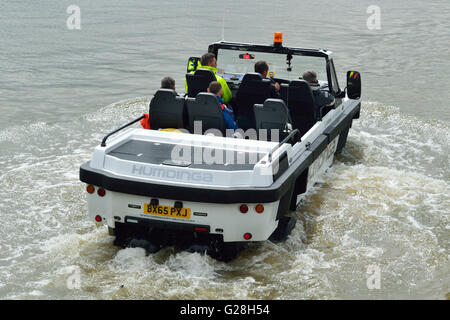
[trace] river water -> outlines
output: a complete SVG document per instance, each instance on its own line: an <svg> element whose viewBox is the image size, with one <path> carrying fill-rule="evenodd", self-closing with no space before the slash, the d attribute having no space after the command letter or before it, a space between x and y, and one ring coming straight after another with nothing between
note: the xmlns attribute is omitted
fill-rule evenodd
<svg viewBox="0 0 450 320"><path fill-rule="evenodd" d="M0 218L0 299L398 299L448 299L450 295L449 237L450 233L450 92L449 84L450 17L447 0L425 4L421 1L377 1L380 11L380 30L369 30L367 25L369 1L321 1L230 1L215 4L208 1L86 1L32 1L0 2ZM303 199L303 204L294 214L298 224L286 242L279 244L267 242L251 246L230 263L223 263L197 253L179 252L170 247L147 257L143 249L121 249L114 247L106 229L88 221L84 185L78 181L79 166L88 159L103 135L144 112L162 76L173 75L181 92L187 57L202 55L210 43L224 38L229 41L271 43L273 31L283 31L285 44L298 47L327 48L335 53L335 63L342 87L347 69L362 72L363 98L361 118L355 121L346 148L319 182ZM69 30L66 25L68 7L74 4L81 9L81 30ZM379 286L372 287L373 269L379 272Z"/></svg>

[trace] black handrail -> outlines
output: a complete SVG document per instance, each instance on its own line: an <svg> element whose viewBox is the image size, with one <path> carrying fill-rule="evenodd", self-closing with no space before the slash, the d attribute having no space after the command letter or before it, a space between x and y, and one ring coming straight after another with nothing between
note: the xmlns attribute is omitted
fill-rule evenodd
<svg viewBox="0 0 450 320"><path fill-rule="evenodd" d="M288 136L287 136L276 146L269 152L268 157L269 162L272 162L272 156L273 152L274 152L290 139L294 137L295 135L300 134L299 130L298 129L294 129L294 130L290 132Z"/></svg>
<svg viewBox="0 0 450 320"><path fill-rule="evenodd" d="M101 147L105 147L106 145L106 141L110 136L127 127L141 120L146 116L144 115L142 115L142 116L128 123L113 131L106 135L103 139L101 143Z"/></svg>

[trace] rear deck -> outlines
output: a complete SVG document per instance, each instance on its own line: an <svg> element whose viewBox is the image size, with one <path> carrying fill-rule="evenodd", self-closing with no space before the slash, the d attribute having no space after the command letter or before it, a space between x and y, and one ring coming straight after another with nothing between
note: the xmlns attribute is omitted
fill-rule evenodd
<svg viewBox="0 0 450 320"><path fill-rule="evenodd" d="M146 164L171 166L195 169L200 169L224 171L234 171L253 170L256 163L269 153L267 151L237 150L221 148L217 148L214 146L207 146L203 147L199 146L182 145L174 143L166 143L150 141L136 140L132 139L110 150L106 155L114 157L119 159ZM180 159L178 151L182 151L182 160Z"/></svg>

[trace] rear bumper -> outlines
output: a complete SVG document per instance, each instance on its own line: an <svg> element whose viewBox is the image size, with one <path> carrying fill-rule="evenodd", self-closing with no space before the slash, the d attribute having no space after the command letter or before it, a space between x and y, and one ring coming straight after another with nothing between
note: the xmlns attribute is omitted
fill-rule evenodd
<svg viewBox="0 0 450 320"><path fill-rule="evenodd" d="M264 204L264 211L260 213L256 212L256 203L247 203L249 212L243 213L239 210L241 203L225 204L185 201L181 202L182 208L189 208L191 213L188 219L152 215L144 212L145 204L150 202L156 197L147 197L114 192L110 190L106 190L105 196L101 197L96 194L88 194L87 199L90 220L95 221L96 216L102 216L102 222L112 229L122 226L141 228L165 230L174 233L197 233L223 236L223 242L231 242L248 241L242 236L246 233L252 233L252 241L263 241L268 239L278 225L277 214L279 207L279 201ZM176 202L180 203L179 199L168 199L158 198L159 205L173 207Z"/></svg>
<svg viewBox="0 0 450 320"><path fill-rule="evenodd" d="M103 222L113 229L119 224L139 225L161 229L180 230L191 232L196 232L195 227L206 229L208 234L223 235L224 242L244 241L243 235L250 232L253 236L252 241L262 241L267 240L278 225L279 219L287 212L291 202L291 198L299 193L306 191L306 181L300 177L336 137L350 128L352 124L352 120L359 115L360 107L360 101L351 101L347 108L317 136L313 142L291 164L280 162L280 170L274 179L274 183L268 187L246 187L233 188L192 185L162 184L156 181L130 178L117 175L111 172L92 168L89 162L84 163L80 169L80 181L106 189L105 197L99 197L96 193L88 195L89 215L93 221L98 214L103 218ZM175 207L175 201L183 201L183 207L192 209L191 219L187 220L152 216L145 214L143 210L145 203L149 203L154 198L158 199L161 205ZM239 210L239 204L247 204L251 210L246 214L242 214ZM265 210L263 214L258 214L254 209L257 204L264 204Z"/></svg>

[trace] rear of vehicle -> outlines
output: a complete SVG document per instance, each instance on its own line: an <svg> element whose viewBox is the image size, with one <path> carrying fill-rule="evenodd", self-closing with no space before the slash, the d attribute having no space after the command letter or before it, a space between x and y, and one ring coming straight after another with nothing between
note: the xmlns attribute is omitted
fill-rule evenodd
<svg viewBox="0 0 450 320"><path fill-rule="evenodd" d="M331 52L320 49L316 50L284 47L279 43L272 46L221 42L209 46L209 51L217 56L218 72L227 82L235 98L233 106L239 128L253 130L255 136L249 139L204 135L211 130L227 136L224 120L216 97L210 93L199 92L193 97L181 97L173 90L159 89L150 103L151 130L129 129L116 136L106 144L107 137L140 120L139 118L109 134L95 150L92 159L80 167L80 180L86 183L89 215L91 220L108 225L111 234L116 237L115 244L121 246L141 246L154 253L164 246L174 245L184 250L205 251L219 260L231 260L242 246L253 241L285 240L296 222L287 216L288 211L296 209L299 195L304 194L331 165L334 155L344 147L353 119L359 118L361 82L359 72L347 72L347 88L342 92L338 83ZM317 108L309 85L297 77L310 68L318 72L321 89L333 95L336 103L328 108ZM269 92L268 80L252 73L257 60L265 60L270 64L269 75L280 84L280 99L270 99L265 94ZM198 58L191 58L187 68L190 73L198 64ZM179 128L191 133L157 131L163 128ZM273 139L273 129L281 142L261 141L262 137ZM192 78L191 85L200 78L199 87L204 82L199 74ZM200 129L196 130L195 122L200 122Z"/></svg>
<svg viewBox="0 0 450 320"><path fill-rule="evenodd" d="M236 247L248 242L268 240L278 226L280 215L288 211L280 207L280 201L288 190L280 180L276 183L281 175L280 163L290 161L292 147L289 143L278 147L278 143L137 129L130 129L111 140L107 146L96 148L92 160L82 165L79 178L86 183L88 208L90 219L108 225L111 234L116 236L116 245L125 246L141 241L146 241L147 249L153 252L166 245L175 245L184 249L205 250L219 258L226 260L225 253L233 255Z"/></svg>

